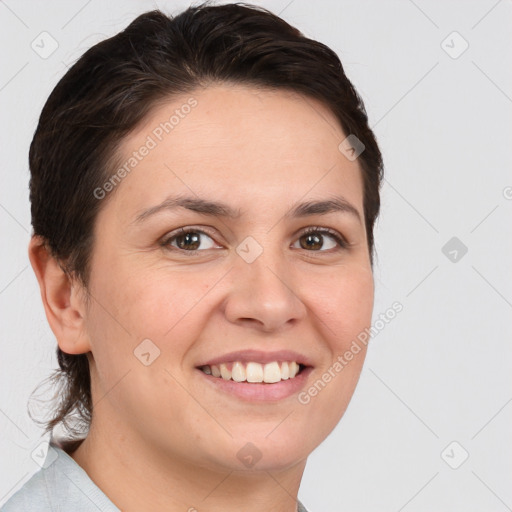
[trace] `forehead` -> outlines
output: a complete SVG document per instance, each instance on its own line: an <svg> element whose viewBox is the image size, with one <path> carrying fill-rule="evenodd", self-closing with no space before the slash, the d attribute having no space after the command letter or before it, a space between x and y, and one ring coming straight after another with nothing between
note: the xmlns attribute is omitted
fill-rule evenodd
<svg viewBox="0 0 512 512"><path fill-rule="evenodd" d="M362 208L362 180L358 162L348 160L339 150L339 145L346 137L333 113L319 101L287 90L258 89L245 86L224 84L196 90L155 106L138 128L124 140L118 153L118 159L129 171L116 192L115 201L123 203L123 207L140 208L152 202L165 199L169 192L180 191L205 196L215 195L243 210L243 200L250 196L252 200L268 202L273 197L282 201L293 200L300 196L339 192L351 198L352 202ZM125 165L130 160L134 167Z"/></svg>

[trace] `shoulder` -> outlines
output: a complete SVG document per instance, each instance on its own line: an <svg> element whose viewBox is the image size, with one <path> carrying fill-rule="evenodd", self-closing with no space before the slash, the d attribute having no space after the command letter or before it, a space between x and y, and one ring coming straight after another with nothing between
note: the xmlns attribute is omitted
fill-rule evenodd
<svg viewBox="0 0 512 512"><path fill-rule="evenodd" d="M40 469L0 508L0 512L19 512L23 511L38 512L46 512L60 510L72 510L76 512L84 512L92 509L107 512L120 512L92 481L84 470L63 450L58 442L51 441L44 461Z"/></svg>
<svg viewBox="0 0 512 512"><path fill-rule="evenodd" d="M297 512L308 512L308 511L301 502L302 501L298 500Z"/></svg>
<svg viewBox="0 0 512 512"><path fill-rule="evenodd" d="M0 512L19 512L23 511L40 512L53 510L47 486L45 482L44 470L39 470L0 508Z"/></svg>

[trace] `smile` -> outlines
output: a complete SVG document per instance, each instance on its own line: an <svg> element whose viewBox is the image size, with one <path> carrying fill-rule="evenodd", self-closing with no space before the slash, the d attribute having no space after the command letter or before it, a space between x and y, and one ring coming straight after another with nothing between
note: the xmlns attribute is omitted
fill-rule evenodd
<svg viewBox="0 0 512 512"><path fill-rule="evenodd" d="M306 366L292 362L273 362L264 364L247 362L247 369L240 361L231 364L203 365L196 370L206 386L215 391L245 402L262 403L274 402L294 396L306 387L310 376L314 369L312 366ZM268 364L267 378L273 382L265 382L265 368ZM288 367L288 378L286 378L286 367ZM212 373L221 374L216 378ZM281 373L278 381L277 371ZM233 380L233 376L241 380ZM258 364L261 370L254 366ZM272 371L274 376L269 376ZM220 373L223 368L224 374ZM246 379L249 373L249 380Z"/></svg>
<svg viewBox="0 0 512 512"><path fill-rule="evenodd" d="M228 381L255 383L264 383L271 384L294 378L306 367L294 361L280 363L275 361L264 364L253 362L244 363L237 361L233 363L222 363L218 365L204 365L200 367L201 371L208 375Z"/></svg>

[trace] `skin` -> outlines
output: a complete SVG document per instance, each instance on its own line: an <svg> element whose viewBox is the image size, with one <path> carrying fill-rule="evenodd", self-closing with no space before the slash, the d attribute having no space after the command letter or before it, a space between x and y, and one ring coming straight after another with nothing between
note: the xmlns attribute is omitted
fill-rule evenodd
<svg viewBox="0 0 512 512"><path fill-rule="evenodd" d="M89 285L90 301L77 283L68 279L54 260L47 255L36 236L30 243L29 256L40 285L47 318L62 350L71 354L89 353L94 413L89 435L72 456L117 507L125 511L184 511L193 508L213 512L233 510L295 512L296 499L308 455L328 436L343 415L358 381L365 355L365 348L307 405L299 403L297 395L267 403L251 403L210 388L194 367L208 359L245 347L266 350L292 349L311 357L314 368L306 386L312 385L371 323L374 285L364 224L353 215L340 212L288 219L283 216L297 203L343 196L364 218L362 177L358 161L349 161L337 148L345 136L333 114L321 102L289 92L264 90L237 85L216 84L156 107L137 130L125 139L120 151L124 161L143 144L154 129L192 96L199 104L128 174L105 201L97 219ZM132 222L139 213L179 193L225 202L243 214L237 219L213 217L181 208L151 216L141 223ZM166 249L158 241L182 226L209 229L192 255L175 241ZM307 249L301 231L310 226L328 227L340 233L351 245L340 249L329 235L320 235L319 248ZM263 253L250 264L238 255L235 248L249 235L261 245ZM143 339L150 339L160 350L160 356L146 367L133 353ZM250 440L263 456L250 470L242 464L235 454Z"/></svg>

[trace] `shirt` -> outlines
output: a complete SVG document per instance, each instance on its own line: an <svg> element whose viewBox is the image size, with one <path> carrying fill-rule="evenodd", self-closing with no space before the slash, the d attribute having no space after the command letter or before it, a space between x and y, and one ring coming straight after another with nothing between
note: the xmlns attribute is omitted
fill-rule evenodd
<svg viewBox="0 0 512 512"><path fill-rule="evenodd" d="M49 443L48 451L41 468L0 508L0 512L121 512L94 483L83 469L75 462L73 458L60 447L58 441L52 438ZM298 499L298 512L308 512L302 504Z"/></svg>

